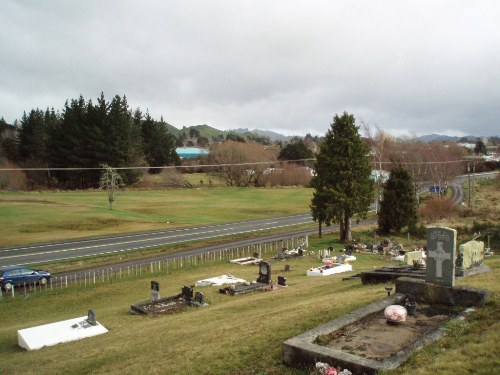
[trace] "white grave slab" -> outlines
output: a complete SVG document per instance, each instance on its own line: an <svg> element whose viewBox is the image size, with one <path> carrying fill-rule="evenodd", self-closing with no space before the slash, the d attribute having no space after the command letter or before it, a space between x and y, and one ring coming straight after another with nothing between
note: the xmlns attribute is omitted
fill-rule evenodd
<svg viewBox="0 0 500 375"><path fill-rule="evenodd" d="M345 272L349 272L352 271L352 266L349 264L333 264L330 266L324 266L313 268L307 271L307 276L326 276Z"/></svg>
<svg viewBox="0 0 500 375"><path fill-rule="evenodd" d="M263 259L252 257L244 257L246 258L241 258L230 260L230 263L244 265L257 264L261 262L262 260Z"/></svg>
<svg viewBox="0 0 500 375"><path fill-rule="evenodd" d="M34 350L39 349L45 346L52 346L60 343L73 341L102 334L109 332L106 328L97 322L96 325L92 325L87 322L87 316L81 317L34 327L18 330L18 345L28 350Z"/></svg>
<svg viewBox="0 0 500 375"><path fill-rule="evenodd" d="M218 286L226 284L246 283L246 280L234 277L235 276L229 275L220 275L222 276L218 276L210 278L197 281L196 280L195 286Z"/></svg>
<svg viewBox="0 0 500 375"><path fill-rule="evenodd" d="M334 262L335 262L341 257L342 257L344 261L348 261L348 262L357 260L356 256L350 255L342 255L338 257L337 256L331 257L327 257L322 259L322 260L324 263L329 261L333 263Z"/></svg>

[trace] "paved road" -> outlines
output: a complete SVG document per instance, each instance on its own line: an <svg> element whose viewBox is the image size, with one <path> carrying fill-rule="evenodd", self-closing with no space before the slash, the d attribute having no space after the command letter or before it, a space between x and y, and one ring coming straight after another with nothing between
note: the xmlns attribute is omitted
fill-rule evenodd
<svg viewBox="0 0 500 375"><path fill-rule="evenodd" d="M263 231L269 229L284 228L313 222L310 214L303 214L222 224L143 233L131 234L103 238L89 239L59 243L37 245L6 248L0 249L0 267L11 265L25 265L88 257L99 255L112 254L128 251L175 244L184 242L201 240L238 234Z"/></svg>

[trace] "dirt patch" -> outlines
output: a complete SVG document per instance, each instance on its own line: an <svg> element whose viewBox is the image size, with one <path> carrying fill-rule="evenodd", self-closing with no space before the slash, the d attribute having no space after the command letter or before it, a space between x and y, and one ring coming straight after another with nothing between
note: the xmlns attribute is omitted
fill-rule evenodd
<svg viewBox="0 0 500 375"><path fill-rule="evenodd" d="M317 344L353 354L358 356L375 360L382 361L390 357L413 343L418 339L431 332L436 330L445 322L449 320L456 315L449 307L441 306L432 306L424 304L417 305L417 313L413 316L408 316L405 322L397 323L387 323L383 311L367 317L338 331L333 332L327 335L319 336L316 341Z"/></svg>

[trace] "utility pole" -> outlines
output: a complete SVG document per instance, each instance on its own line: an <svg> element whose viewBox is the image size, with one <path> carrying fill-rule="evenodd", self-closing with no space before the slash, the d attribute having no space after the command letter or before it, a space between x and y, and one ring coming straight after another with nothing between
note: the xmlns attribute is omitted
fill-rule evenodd
<svg viewBox="0 0 500 375"><path fill-rule="evenodd" d="M468 207L471 208L471 185L470 168L470 163L469 161L467 166L468 180Z"/></svg>

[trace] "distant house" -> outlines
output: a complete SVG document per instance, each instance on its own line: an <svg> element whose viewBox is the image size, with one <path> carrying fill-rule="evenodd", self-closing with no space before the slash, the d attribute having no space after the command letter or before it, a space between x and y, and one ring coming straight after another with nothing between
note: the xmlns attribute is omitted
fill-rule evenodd
<svg viewBox="0 0 500 375"><path fill-rule="evenodd" d="M381 181L379 182L385 183L388 179L390 175L390 173L386 171L382 170L372 170L370 178L374 181Z"/></svg>
<svg viewBox="0 0 500 375"><path fill-rule="evenodd" d="M181 159L195 158L208 155L209 153L210 152L206 149L197 147L178 147L177 149L176 147L176 152Z"/></svg>

